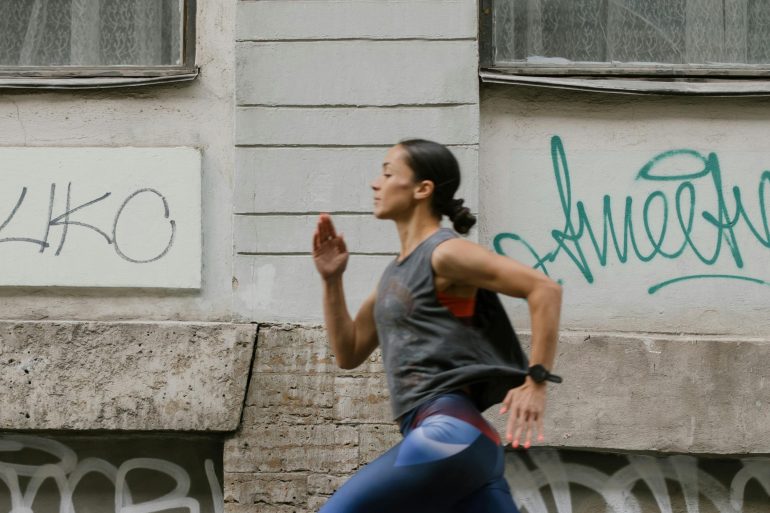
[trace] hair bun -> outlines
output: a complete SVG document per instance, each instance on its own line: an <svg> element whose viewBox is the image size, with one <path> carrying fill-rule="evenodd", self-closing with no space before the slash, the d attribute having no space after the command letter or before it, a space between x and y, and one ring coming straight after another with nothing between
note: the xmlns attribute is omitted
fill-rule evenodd
<svg viewBox="0 0 770 513"><path fill-rule="evenodd" d="M463 206L465 200L461 199L451 199L444 213L448 216L453 223L454 229L459 233L464 234L468 233L471 227L475 225L476 221L476 217L472 215L470 209Z"/></svg>

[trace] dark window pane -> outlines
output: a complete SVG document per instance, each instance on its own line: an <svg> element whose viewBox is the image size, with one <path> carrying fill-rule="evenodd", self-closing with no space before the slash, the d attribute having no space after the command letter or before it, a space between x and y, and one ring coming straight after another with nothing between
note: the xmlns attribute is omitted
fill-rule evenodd
<svg viewBox="0 0 770 513"><path fill-rule="evenodd" d="M0 5L0 66L118 66L135 65L142 66L177 65L182 63L182 27L184 0L1 0Z"/></svg>

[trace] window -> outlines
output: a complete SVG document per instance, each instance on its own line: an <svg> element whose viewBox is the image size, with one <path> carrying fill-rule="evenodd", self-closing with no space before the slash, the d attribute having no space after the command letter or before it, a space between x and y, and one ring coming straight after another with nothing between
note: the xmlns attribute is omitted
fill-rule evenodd
<svg viewBox="0 0 770 513"><path fill-rule="evenodd" d="M0 85L57 85L113 85L192 78L197 74L194 62L194 0L0 0Z"/></svg>
<svg viewBox="0 0 770 513"><path fill-rule="evenodd" d="M691 79L723 79L722 89L740 89L740 78L770 79L770 3L766 0L482 0L482 69L502 75L601 78L611 77L668 80L684 77Z"/></svg>

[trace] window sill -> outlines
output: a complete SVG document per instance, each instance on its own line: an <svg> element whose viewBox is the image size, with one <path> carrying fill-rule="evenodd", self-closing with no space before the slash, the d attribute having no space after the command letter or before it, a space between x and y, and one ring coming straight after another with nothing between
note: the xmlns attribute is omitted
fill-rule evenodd
<svg viewBox="0 0 770 513"><path fill-rule="evenodd" d="M145 76L72 76L66 77L44 76L0 76L0 89L45 89L62 90L85 89L102 89L122 87L137 87L194 80L198 77L200 69L197 67L193 69L180 70Z"/></svg>
<svg viewBox="0 0 770 513"><path fill-rule="evenodd" d="M513 74L491 69L482 69L479 74L481 81L485 83L499 83L602 92L634 94L721 96L770 96L770 79L744 79L690 78L673 78L669 79L651 78L564 76L544 76Z"/></svg>

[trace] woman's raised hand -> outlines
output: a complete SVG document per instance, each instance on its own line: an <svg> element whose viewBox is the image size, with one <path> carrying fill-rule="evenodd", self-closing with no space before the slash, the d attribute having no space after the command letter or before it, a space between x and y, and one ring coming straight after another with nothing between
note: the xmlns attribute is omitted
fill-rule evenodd
<svg viewBox="0 0 770 513"><path fill-rule="evenodd" d="M323 279L327 280L342 274L346 267L348 259L348 252L343 238L341 234L337 234L333 225L330 214L320 214L316 229L313 236L313 259L317 269Z"/></svg>

